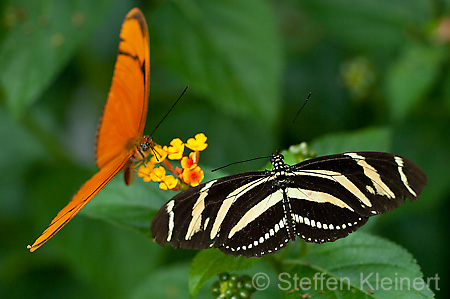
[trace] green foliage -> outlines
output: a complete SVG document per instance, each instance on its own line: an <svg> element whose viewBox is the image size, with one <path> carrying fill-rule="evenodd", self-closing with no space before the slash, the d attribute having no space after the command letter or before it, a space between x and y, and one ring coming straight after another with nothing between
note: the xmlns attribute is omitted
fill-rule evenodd
<svg viewBox="0 0 450 299"><path fill-rule="evenodd" d="M428 298L449 296L450 289L444 282L450 279L448 251L449 202L450 129L450 38L447 31L450 7L447 1L397 0L360 1L352 0L279 1L144 1L137 3L147 17L151 39L151 94L146 133L151 131L187 84L190 90L154 135L157 143L166 144L175 136L185 140L199 132L207 134L209 145L200 160L207 180L236 172L262 169L267 161L240 164L212 174L208 170L233 162L261 156L307 141L309 154L315 151L318 156L346 151L386 151L404 156L420 165L428 175L429 184L417 202L408 203L386 215L376 217L360 230L378 234L382 238L359 232L330 244L315 245L297 241L275 255L249 259L229 257L214 249L196 252L159 246L150 240L149 228L153 215L175 193L160 191L154 183L145 183L139 178L128 188L119 173L60 233L32 255L25 249L42 231L84 181L94 173L94 151L95 131L108 91L119 39L120 24L132 4L119 1L57 1L5 0L0 5L0 129L2 139L0 162L0 224L3 241L0 245L0 293L6 297L55 298L103 297L112 298L185 298L190 294L200 298L212 298L209 289L222 271L251 276L265 272L272 283L264 290L256 290L256 298L311 296L315 298ZM358 285L360 272L368 275L373 272L392 279L404 277L426 281L438 274L441 281L422 290L368 291L369 285ZM311 279L318 273L328 279L350 277L350 290L291 288L285 291L278 286L280 273ZM294 124L292 120L309 91L312 96ZM303 153L288 152L289 163L294 163ZM375 273L368 281L374 286Z"/></svg>
<svg viewBox="0 0 450 299"><path fill-rule="evenodd" d="M158 46L155 51L158 58L169 67L176 72L208 100L226 113L237 114L244 117L260 118L265 117L268 128L275 123L280 107L279 99L280 89L279 81L281 70L281 54L274 16L271 12L268 3L254 0L244 1L235 0L231 1L221 1L212 3L208 0L183 2L179 1L162 5L153 12L154 21L161 24L170 24L170 26L159 26L152 29L152 38Z"/></svg>
<svg viewBox="0 0 450 299"><path fill-rule="evenodd" d="M374 151L387 152L391 151L391 145L392 135L388 128L379 127L375 128L367 128L349 133L348 132L342 133L335 133L331 135L325 135L313 141L311 147L320 153L320 155L326 155L352 151L356 148L360 151Z"/></svg>
<svg viewBox="0 0 450 299"><path fill-rule="evenodd" d="M422 274L416 260L406 250L395 244L384 239L359 232L357 232L346 238L334 242L321 245L308 245L308 253L303 257L290 260L284 260L282 264L292 276L296 273L308 278L312 282L311 290L294 292L290 296L298 296L298 293L308 293L314 298L324 292L334 297L343 297L360 298L366 296L370 298L433 298L434 294L429 289L426 283L422 278ZM321 281L324 276L323 286ZM416 283L416 289L412 286Z"/></svg>
<svg viewBox="0 0 450 299"><path fill-rule="evenodd" d="M423 99L425 95L429 93L433 86L439 73L446 54L445 48L435 46L415 44L408 44L404 49L404 53L400 56L399 60L393 63L388 73L386 92L391 108L391 114L396 118L403 117Z"/></svg>
<svg viewBox="0 0 450 299"><path fill-rule="evenodd" d="M24 112L36 101L45 89L55 78L67 64L75 52L99 24L100 18L109 5L107 1L97 1L91 2L80 0L68 2L60 1L41 1L37 2L25 1L8 1L4 5L3 13L5 34L2 38L0 52L0 64L2 68L0 75L0 88L9 111L14 118L23 117Z"/></svg>
<svg viewBox="0 0 450 299"><path fill-rule="evenodd" d="M261 258L261 262L267 261L270 266L261 272L253 273L252 282L256 289L255 293L258 297L267 289L278 289L283 298L297 298L306 294L314 298L319 297L330 298L433 298L434 294L430 291L429 286L436 286L436 278L424 279L417 262L410 253L398 245L384 239L360 232L356 232L350 236L332 243L328 243L320 245L298 241L302 246L298 252L296 247L290 248L288 255L280 252L272 256ZM205 272L214 269L217 274L224 270L229 271L243 270L241 258L233 259L213 250L207 250L199 253L192 263L190 275L190 284L194 284L198 289L206 280L201 281L193 272ZM252 265L260 259L251 258L245 266ZM219 282L224 279L219 274ZM210 267L214 263L218 264L214 267Z"/></svg>
<svg viewBox="0 0 450 299"><path fill-rule="evenodd" d="M226 255L217 249L210 249L199 252L193 260L191 265L190 272L189 287L191 296L196 295L202 285L211 278L216 275L223 272L242 270L250 268L256 264L259 260L259 258L253 257L254 258L234 257Z"/></svg>
<svg viewBox="0 0 450 299"><path fill-rule="evenodd" d="M188 298L189 289L188 286L188 278L189 264L179 264L170 266L166 266L149 274L136 289L132 294L131 298ZM200 291L199 296L204 298L208 298L208 290L205 288Z"/></svg>
<svg viewBox="0 0 450 299"><path fill-rule="evenodd" d="M158 209L168 200L173 193L165 192L160 192L157 184L149 186L140 179L135 182L128 188L123 188L124 182L122 176L117 176L108 184L108 188L101 192L91 204L82 211L89 217L111 221L119 225L137 230L145 234L149 234L150 220ZM154 200L148 201L149 195Z"/></svg>
<svg viewBox="0 0 450 299"><path fill-rule="evenodd" d="M146 183L137 177L131 186L124 186L123 178L119 175L114 178L102 192L97 195L95 200L83 209L81 213L93 218L100 219L112 222L120 226L135 230L150 236L149 229L152 217L160 208L165 203L175 194L173 191L161 192L157 184L153 183ZM202 170L206 173L205 177L205 181L224 176L221 171L216 172L212 175L209 167ZM148 200L149 196L153 200Z"/></svg>

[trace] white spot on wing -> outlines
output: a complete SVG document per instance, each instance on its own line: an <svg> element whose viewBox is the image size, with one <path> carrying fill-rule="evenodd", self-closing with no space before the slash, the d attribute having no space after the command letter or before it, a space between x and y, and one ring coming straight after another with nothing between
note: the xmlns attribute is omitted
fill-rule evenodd
<svg viewBox="0 0 450 299"><path fill-rule="evenodd" d="M275 223L274 230L276 234L279 230L279 227L278 222L276 225Z"/></svg>
<svg viewBox="0 0 450 299"><path fill-rule="evenodd" d="M304 223L309 226L310 224L310 220L306 217L304 217Z"/></svg>
<svg viewBox="0 0 450 299"><path fill-rule="evenodd" d="M283 228L285 223L284 218L280 220L279 225L280 229Z"/></svg>
<svg viewBox="0 0 450 299"><path fill-rule="evenodd" d="M376 194L376 192L371 186L367 185L366 184L366 190L370 193L372 194Z"/></svg>

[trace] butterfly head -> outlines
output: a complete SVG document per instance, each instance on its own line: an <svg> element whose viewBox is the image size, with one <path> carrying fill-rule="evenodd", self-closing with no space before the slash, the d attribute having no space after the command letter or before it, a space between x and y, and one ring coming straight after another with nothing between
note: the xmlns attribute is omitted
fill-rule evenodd
<svg viewBox="0 0 450 299"><path fill-rule="evenodd" d="M141 141L139 146L141 151L146 152L153 148L153 144L154 145L152 137L148 136L144 136Z"/></svg>
<svg viewBox="0 0 450 299"><path fill-rule="evenodd" d="M155 143L153 141L152 137L148 136L142 136L144 137L138 139L134 141L134 151L135 151L134 155L132 159L136 161L141 161L145 159L150 153L150 151L154 150Z"/></svg>

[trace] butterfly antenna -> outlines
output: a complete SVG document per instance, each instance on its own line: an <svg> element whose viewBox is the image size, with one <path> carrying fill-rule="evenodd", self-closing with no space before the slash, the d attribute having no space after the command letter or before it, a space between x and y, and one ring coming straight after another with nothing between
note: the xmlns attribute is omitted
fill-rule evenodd
<svg viewBox="0 0 450 299"><path fill-rule="evenodd" d="M262 157L254 158L246 160L234 162L218 168L211 170L211 172L214 172L224 168L228 167L232 165L243 163L244 163L256 160L263 159L267 159L272 157L270 156L264 156L266 157Z"/></svg>
<svg viewBox="0 0 450 299"><path fill-rule="evenodd" d="M161 156L155 149L154 147L151 147L151 152L152 150L153 155L156 159L159 164L160 161L158 157L158 155Z"/></svg>
<svg viewBox="0 0 450 299"><path fill-rule="evenodd" d="M308 96L307 96L305 101L301 107L296 114L288 128L287 131L289 131L295 122L299 114L303 109L306 105L311 95L311 92L309 92Z"/></svg>
<svg viewBox="0 0 450 299"><path fill-rule="evenodd" d="M150 135L151 136L153 136L154 133L169 114L174 108L181 99L182 97L185 93L188 90L189 86L186 86L186 87L179 97L174 103L168 111L164 116L153 130Z"/></svg>

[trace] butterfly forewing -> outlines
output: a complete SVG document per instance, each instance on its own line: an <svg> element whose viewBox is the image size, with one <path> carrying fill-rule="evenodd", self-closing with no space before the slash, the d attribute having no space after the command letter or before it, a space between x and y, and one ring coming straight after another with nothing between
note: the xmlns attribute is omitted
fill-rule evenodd
<svg viewBox="0 0 450 299"><path fill-rule="evenodd" d="M96 155L97 166L101 168L116 157L120 155L126 155L128 151L137 139L138 141L142 136L147 115L147 110L149 91L149 77L150 73L149 48L149 38L147 24L143 15L139 9L135 8L130 11L127 15L121 29L119 47L110 90L99 127L97 134Z"/></svg>
<svg viewBox="0 0 450 299"><path fill-rule="evenodd" d="M417 199L426 183L426 176L417 165L401 157L386 153L368 152L357 152L319 157L291 166L284 164L282 155L274 155L271 161L274 166L273 171L254 172L239 174L214 180L183 192L171 199L155 216L151 228L155 240L162 245L169 241L175 248L198 249L215 247L230 255L257 256L275 252L284 247L287 242L298 236L309 242L321 243L343 238L367 222L369 217L396 208L408 198L412 200Z"/></svg>
<svg viewBox="0 0 450 299"><path fill-rule="evenodd" d="M342 200L361 215L368 216L375 214L380 214L398 207L407 198L413 200L417 198L426 183L426 178L420 167L405 159L391 154L374 152L357 152L321 157L309 160L290 167L294 174L294 179L298 184L307 183L314 185L315 189L324 190L326 194L330 194ZM406 173L404 178L402 174Z"/></svg>

